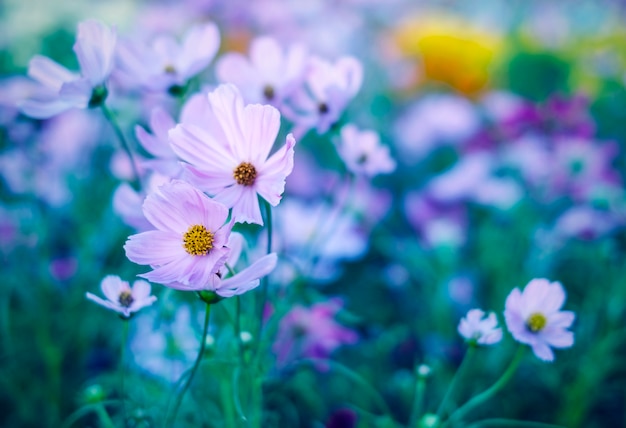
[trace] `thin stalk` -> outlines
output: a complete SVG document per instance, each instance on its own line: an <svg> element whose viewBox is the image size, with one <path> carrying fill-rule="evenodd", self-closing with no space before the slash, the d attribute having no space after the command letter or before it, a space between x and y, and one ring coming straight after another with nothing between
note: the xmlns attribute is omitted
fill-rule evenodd
<svg viewBox="0 0 626 428"><path fill-rule="evenodd" d="M450 416L449 420L452 421L458 420L465 416L469 411L487 401L498 392L510 381L518 367L524 355L525 347L519 346L515 355L508 367L500 378L489 388L483 392L475 396L458 409Z"/></svg>
<svg viewBox="0 0 626 428"><path fill-rule="evenodd" d="M205 317L199 352L188 378L183 387L177 396L172 413L171 417L166 419L170 424L166 423L166 426L174 426L179 408L182 402L183 397L189 388L200 364L206 347L206 338L208 333L211 305L206 304L205 313Z"/></svg>
<svg viewBox="0 0 626 428"><path fill-rule="evenodd" d="M97 407L96 405L95 410L98 416L102 428L115 428L115 426L104 406L101 402Z"/></svg>
<svg viewBox="0 0 626 428"><path fill-rule="evenodd" d="M263 316L268 294L269 282L268 275L267 275L261 279L261 290L260 303L257 309L259 314L259 320L256 338L258 343L262 342L260 340L263 327ZM269 254L272 252L272 238L273 232L272 215L271 206L268 201L263 200L263 204L265 209L265 222L267 226L267 248L266 253Z"/></svg>
<svg viewBox="0 0 626 428"><path fill-rule="evenodd" d="M126 428L127 417L127 413L125 395L125 385L126 363L126 348L128 336L129 326L129 319L123 319L123 326L121 346L120 357L120 396L122 408L122 412L123 422L122 426Z"/></svg>
<svg viewBox="0 0 626 428"><path fill-rule="evenodd" d="M409 428L416 427L417 423L423 412L424 397L426 386L426 382L427 376L422 375L418 374L415 390L414 397L411 414L409 421Z"/></svg>
<svg viewBox="0 0 626 428"><path fill-rule="evenodd" d="M470 345L462 360L460 365L452 379L442 400L437 410L437 416L438 420L442 419L445 413L448 406L449 401L455 388L459 381L465 368L468 364L468 362L472 357L476 349L476 345Z"/></svg>
<svg viewBox="0 0 626 428"><path fill-rule="evenodd" d="M100 106L105 117L112 127L117 138L118 139L130 162L134 177L133 183L136 183L136 187L140 187L140 177L137 166L127 141L112 111L104 103Z"/></svg>

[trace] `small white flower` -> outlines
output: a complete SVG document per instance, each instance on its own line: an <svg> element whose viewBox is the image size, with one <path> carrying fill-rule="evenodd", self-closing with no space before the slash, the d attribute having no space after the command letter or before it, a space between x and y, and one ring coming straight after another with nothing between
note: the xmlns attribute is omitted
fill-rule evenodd
<svg viewBox="0 0 626 428"><path fill-rule="evenodd" d="M497 327L498 321L494 312L490 313L484 320L485 313L479 309L473 309L467 312L466 317L461 319L458 328L459 334L465 338L470 343L481 345L492 345L501 341L502 337L502 330Z"/></svg>
<svg viewBox="0 0 626 428"><path fill-rule="evenodd" d="M87 298L104 307L119 313L125 318L129 318L131 314L138 311L144 307L152 305L157 298L151 295L151 286L147 281L141 280L135 281L131 289L128 282L121 280L120 276L110 275L104 278L101 282L101 288L107 300L102 299L90 293L86 293Z"/></svg>

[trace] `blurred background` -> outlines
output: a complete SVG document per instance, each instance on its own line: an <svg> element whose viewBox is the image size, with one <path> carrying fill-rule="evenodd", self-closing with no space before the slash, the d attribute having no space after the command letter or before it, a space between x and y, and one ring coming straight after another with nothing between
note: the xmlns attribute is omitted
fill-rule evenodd
<svg viewBox="0 0 626 428"><path fill-rule="evenodd" d="M126 259L122 246L134 229L122 222L112 203L117 186L127 177L113 132L97 110L72 110L43 121L21 115L16 105L29 93L28 62L35 54L47 55L72 70L79 69L73 50L77 23L90 17L116 26L120 39L166 33L179 36L195 22L214 21L221 33L220 55L233 51L245 53L252 38L270 34L282 43L302 42L315 54L332 60L348 54L362 62L365 81L339 121L376 131L398 165L394 172L345 184L346 169L333 146L333 134L310 131L298 140L294 170L276 215L276 238L283 263L272 276L273 292L286 298L276 304L276 335L268 337L263 426L299 427L408 426L412 411L419 364L429 366L423 412L435 413L468 347L456 331L458 323L471 307L496 312L504 329L504 300L511 290L539 277L561 282L568 293L565 309L576 312L574 347L557 351L555 363L543 363L528 353L507 388L471 415L475 421L505 418L584 428L626 426L626 197L623 186L626 163L626 4L621 1L545 1L271 0L87 1L3 0L0 9L0 427L100 426L92 405L104 402L115 417L121 347L127 347L127 393L131 402L128 426L160 426L160 413L178 376L193 363L199 344L202 307L195 296L153 285L158 303L133 319L127 345L123 341L121 320L85 299L85 292L99 293L99 281L109 273L131 280L144 270ZM231 373L232 365L217 358L201 373L193 397L182 411L180 426L238 426L224 415L231 392L220 392L216 372ZM506 331L504 340L475 359L454 393L460 403L490 386L512 359L514 341ZM161 102L175 112L176 100L125 93L112 85L110 99L126 137L133 141L135 124L147 126L150 109ZM212 356L233 354L228 341L234 337L227 309L214 315ZM316 246L301 231L335 206L343 206L329 233L313 227ZM331 368L298 363L303 357L332 358ZM214 62L200 75L200 85L215 86ZM252 227L242 229L262 249L264 233ZM347 375L336 367L347 367L358 379ZM253 320L244 318L243 325L252 330ZM293 274L303 264L307 274Z"/></svg>

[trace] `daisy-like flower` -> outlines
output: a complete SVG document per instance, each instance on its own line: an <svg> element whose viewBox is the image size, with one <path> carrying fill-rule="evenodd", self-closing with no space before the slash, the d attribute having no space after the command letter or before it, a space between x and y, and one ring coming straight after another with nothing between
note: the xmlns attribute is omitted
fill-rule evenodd
<svg viewBox="0 0 626 428"><path fill-rule="evenodd" d="M135 42L121 42L118 51L118 58L122 75L133 83L150 90L161 91L184 86L189 79L197 74L209 65L217 52L220 42L220 36L216 25L212 23L206 23L192 27L187 33L180 44L172 36L162 35L154 39L151 45Z"/></svg>
<svg viewBox="0 0 626 428"><path fill-rule="evenodd" d="M349 124L341 128L341 138L337 147L338 152L340 156L345 163L347 168L352 172L370 177L383 173L389 173L393 171L396 165L389 152L389 148L380 144L380 138L376 132L368 130L359 131L355 125Z"/></svg>
<svg viewBox="0 0 626 428"><path fill-rule="evenodd" d="M80 74L72 72L49 58L38 55L30 60L28 72L29 76L41 84L40 88L31 97L20 104L21 111L28 116L41 119L52 117L64 111L74 108L82 109L100 105L106 97L107 92L104 85L112 70L117 37L115 29L111 28L100 22L91 20L79 23L77 37L73 49L80 65Z"/></svg>
<svg viewBox="0 0 626 428"><path fill-rule="evenodd" d="M334 63L329 62L317 57L310 57L304 85L299 88L290 99L290 109L284 112L298 125L302 134L311 128L316 128L318 133L323 134L334 124L338 121L348 103L356 94L361 86L363 78L363 69L361 63L355 58L346 56L339 59Z"/></svg>
<svg viewBox="0 0 626 428"><path fill-rule="evenodd" d="M241 234L235 232L230 235L228 246L231 250L225 265L216 273L219 279L211 291L215 292L218 296L225 298L242 294L255 288L260 284L260 279L272 272L276 265L277 261L277 255L273 253L264 256L248 267L227 278L229 272L227 266L233 269L236 265L242 252L245 240Z"/></svg>
<svg viewBox="0 0 626 428"><path fill-rule="evenodd" d="M551 282L546 279L532 279L522 292L517 288L512 291L506 299L504 315L508 329L517 341L531 346L534 353L539 359L546 361L553 361L554 354L551 348L567 348L572 346L574 342L573 333L567 330L575 320L575 314L570 311L559 311L565 302L566 294L560 282Z"/></svg>
<svg viewBox="0 0 626 428"><path fill-rule="evenodd" d="M285 179L292 172L295 140L290 133L286 138L286 144L270 156L280 125L280 114L274 107L267 105L244 105L243 99L239 91L234 85L226 84L220 86L208 95L209 109L214 119L204 124L179 124L169 133L172 146L179 158L183 160L191 182L200 189L214 195L214 199L231 208L234 221L263 224L257 194L274 206L278 205L284 191Z"/></svg>
<svg viewBox="0 0 626 428"><path fill-rule="evenodd" d="M465 338L468 343L482 345L491 345L500 342L502 338L502 332L501 328L497 327L498 322L495 313L491 312L485 319L485 313L479 309L473 309L467 312L466 318L462 318L458 326L458 333Z"/></svg>
<svg viewBox="0 0 626 428"><path fill-rule="evenodd" d="M151 286L147 281L141 280L134 281L132 288L130 287L128 282L122 280L119 276L113 275L107 275L101 282L100 286L106 300L99 297L91 293L86 293L86 297L90 300L104 307L112 310L120 314L125 318L129 318L134 313L147 306L151 305L157 300L156 296L150 295L151 291Z"/></svg>
<svg viewBox="0 0 626 428"><path fill-rule="evenodd" d="M246 102L258 103L271 104L279 108L284 101L301 82L304 77L307 56L304 47L298 44L291 45L287 50L283 49L276 40L270 37L263 36L253 40L250 46L248 58L239 53L227 53L221 57L216 66L216 76L221 83L233 83L240 89Z"/></svg>
<svg viewBox="0 0 626 428"><path fill-rule="evenodd" d="M160 283L172 288L189 290L200 289L214 289L219 280L217 274L227 258L230 250L226 246L234 222L225 223L228 216L228 209L222 204L211 199L188 183L179 180L175 180L158 188L158 192L148 195L143 205L143 214L155 229L130 236L124 246L127 258L138 264L151 266L153 270L140 276L153 282Z"/></svg>

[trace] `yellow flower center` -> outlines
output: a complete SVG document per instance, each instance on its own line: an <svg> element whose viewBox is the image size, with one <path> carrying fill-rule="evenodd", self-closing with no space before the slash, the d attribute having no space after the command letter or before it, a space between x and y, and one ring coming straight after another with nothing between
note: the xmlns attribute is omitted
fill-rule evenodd
<svg viewBox="0 0 626 428"><path fill-rule="evenodd" d="M203 225L192 225L183 236L184 247L188 254L195 256L200 255L207 255L213 247L214 238L214 234L206 229Z"/></svg>
<svg viewBox="0 0 626 428"><path fill-rule="evenodd" d="M167 74L176 74L176 69L173 65L169 64L164 67L164 72Z"/></svg>
<svg viewBox="0 0 626 428"><path fill-rule="evenodd" d="M125 290L120 293L118 300L120 305L127 308L130 307L134 300L130 291L131 290Z"/></svg>
<svg viewBox="0 0 626 428"><path fill-rule="evenodd" d="M254 166L248 162L244 162L235 168L233 174L235 179L237 183L241 185L248 186L253 185L257 176L257 172Z"/></svg>
<svg viewBox="0 0 626 428"><path fill-rule="evenodd" d="M270 85L266 85L263 89L263 94L266 99L270 101L274 99L275 95L275 91L273 87Z"/></svg>
<svg viewBox="0 0 626 428"><path fill-rule="evenodd" d="M528 328L533 332L538 332L542 330L546 326L547 322L547 318L543 314L539 313L534 313L529 316L526 322Z"/></svg>

